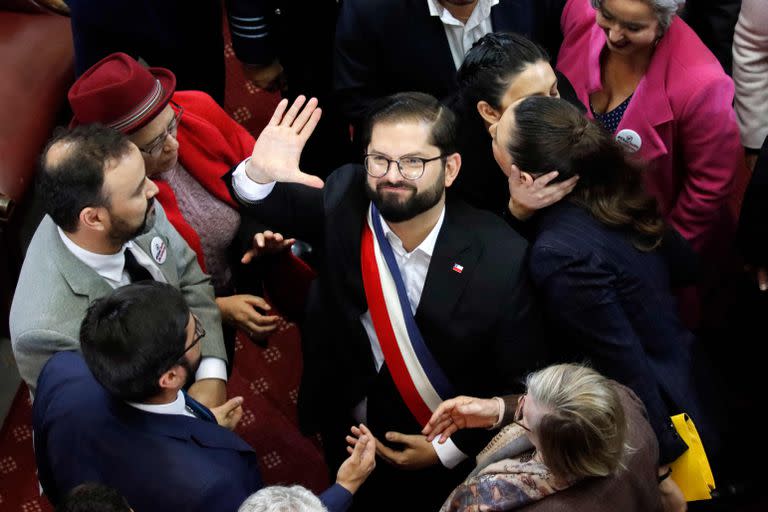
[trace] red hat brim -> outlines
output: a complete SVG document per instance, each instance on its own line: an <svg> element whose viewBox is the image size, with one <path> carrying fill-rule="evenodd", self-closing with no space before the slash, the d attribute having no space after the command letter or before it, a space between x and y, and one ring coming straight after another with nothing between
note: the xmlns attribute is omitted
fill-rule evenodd
<svg viewBox="0 0 768 512"><path fill-rule="evenodd" d="M129 130L122 131L127 135L136 132L154 119L165 107L169 102L175 92L176 86L176 77L171 71L165 68L157 67L150 67L146 69L160 82L163 92L161 99L153 108L144 114L140 120L132 125ZM69 128L71 129L82 124L75 114L69 124Z"/></svg>

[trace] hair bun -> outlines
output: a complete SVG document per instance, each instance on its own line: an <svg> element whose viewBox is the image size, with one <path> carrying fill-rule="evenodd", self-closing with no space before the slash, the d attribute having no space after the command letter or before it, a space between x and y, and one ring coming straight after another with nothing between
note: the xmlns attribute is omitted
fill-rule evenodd
<svg viewBox="0 0 768 512"><path fill-rule="evenodd" d="M570 140L571 144L578 144L584 136L586 130L589 124L588 123L584 123L574 129L571 135Z"/></svg>

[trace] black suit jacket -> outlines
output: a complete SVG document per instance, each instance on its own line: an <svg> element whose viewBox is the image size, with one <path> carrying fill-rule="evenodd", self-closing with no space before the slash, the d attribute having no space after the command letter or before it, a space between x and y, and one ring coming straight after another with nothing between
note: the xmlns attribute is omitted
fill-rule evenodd
<svg viewBox="0 0 768 512"><path fill-rule="evenodd" d="M372 101L377 98L404 91L418 91L428 93L438 98L445 98L456 90L456 69L442 22L438 17L430 16L426 0L344 0L337 25L334 67L334 84L345 115L355 123L363 119ZM559 28L559 19L562 0L501 0L491 11L491 19L494 32L518 32L542 43L555 59L562 39Z"/></svg>
<svg viewBox="0 0 768 512"><path fill-rule="evenodd" d="M300 420L306 431L346 432L351 409L366 396L368 400L368 422L374 433L390 430L416 434L421 429L402 402L385 365L377 375L370 343L359 318L368 308L362 284L360 257L361 235L369 203L364 190L365 173L361 165L347 165L333 172L322 190L294 184L278 184L265 200L248 206L255 216L272 229L309 242L323 255L323 268L310 296L303 334L304 370L299 400ZM459 201L447 201L444 223L439 233L415 319L427 344L458 393L481 396L521 390L521 377L542 365L543 345L533 337L532 298L525 269L526 242L493 214L476 210ZM488 439L487 432L464 432L454 435L454 442L466 453L476 453ZM249 232L251 219L244 215L241 228ZM456 262L464 267L460 274L452 270Z"/></svg>
<svg viewBox="0 0 768 512"><path fill-rule="evenodd" d="M741 8L741 0L687 0L682 17L691 27L721 63L725 71L730 75L732 70L732 50L735 28Z"/></svg>
<svg viewBox="0 0 768 512"><path fill-rule="evenodd" d="M65 0L70 10L75 55L76 75L80 76L98 61L114 52L124 52L137 59L141 58L151 66L168 68L175 74L177 90L202 90L212 96L220 105L224 104L225 73L224 46L222 27L222 6L220 0L204 0L195 2L193 7L185 0Z"/></svg>

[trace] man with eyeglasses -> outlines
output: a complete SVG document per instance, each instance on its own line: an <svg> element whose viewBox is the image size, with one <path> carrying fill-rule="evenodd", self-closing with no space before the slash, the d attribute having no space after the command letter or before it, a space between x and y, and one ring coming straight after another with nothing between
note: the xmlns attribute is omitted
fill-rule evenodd
<svg viewBox="0 0 768 512"><path fill-rule="evenodd" d="M334 468L346 451L337 441L350 421L365 422L378 440L377 453L389 464L382 464L355 501L361 510L436 510L469 467L461 462L474 454L490 439L485 433L462 432L443 445L431 444L419 433L442 398L481 389L493 394L518 390L522 377L541 363L543 345L535 337L531 295L523 261L527 243L496 216L446 198L445 189L453 183L461 168L461 157L456 151L456 116L433 97L422 93L401 93L380 100L373 109L362 135L366 150L362 162L337 169L325 183L298 170L301 150L320 116L316 100L300 98L288 109L284 100L257 141L252 159L232 173L232 186L240 200L271 229L309 241L323 259L322 271L310 295L302 331L304 370L299 397L299 419L306 432L321 431L328 462ZM354 428L347 440L352 446L365 430ZM243 228L248 230L248 216L244 216Z"/></svg>
<svg viewBox="0 0 768 512"><path fill-rule="evenodd" d="M243 397L234 397L221 406L209 409L184 392L201 361L201 341L206 339L206 330L198 317L190 311L181 292L167 284L149 281L120 287L90 304L80 329L82 353L62 352L52 357L42 371L33 412L35 451L39 478L46 495L55 506L72 489L87 481L101 482L118 490L135 510L236 511L243 500L263 486L256 452L232 431L243 415ZM374 442L368 438L339 472L336 484L321 495L321 499L332 512L342 512L374 466Z"/></svg>
<svg viewBox="0 0 768 512"><path fill-rule="evenodd" d="M138 147L117 131L97 125L86 125L58 133L44 150L37 182L39 193L47 214L38 227L30 243L15 292L10 315L10 331L14 354L21 375L34 395L39 373L48 358L60 351L79 350L79 327L90 301L108 294L111 290L136 281L153 280L167 283L179 289L191 310L206 326L208 332L200 347L203 357L190 393L210 407L221 405L226 399L226 355L221 327L221 319L209 277L201 271L194 253L169 222L162 207L155 201L159 188L146 176L144 160Z"/></svg>

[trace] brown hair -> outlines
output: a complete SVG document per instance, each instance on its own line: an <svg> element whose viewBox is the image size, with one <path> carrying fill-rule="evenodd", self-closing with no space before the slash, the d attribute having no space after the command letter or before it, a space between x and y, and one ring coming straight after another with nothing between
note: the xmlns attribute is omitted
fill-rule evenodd
<svg viewBox="0 0 768 512"><path fill-rule="evenodd" d="M655 200L644 191L640 165L629 159L624 149L601 127L581 114L574 106L564 100L553 98L531 97L522 101L514 108L515 124L509 140L508 150L515 164L523 171L536 175L555 170L559 172L557 182L578 174L581 178L569 198L586 209L598 220L607 226L630 228L633 233L633 245L643 251L651 251L660 245L665 228Z"/></svg>
<svg viewBox="0 0 768 512"><path fill-rule="evenodd" d="M617 392L605 377L588 367L571 364L561 364L548 367L529 375L526 382L528 395L546 411L537 425L532 425L538 438L540 451L544 462L554 475L566 479L577 479L596 476L608 476L620 468L625 454L630 448L626 445L627 427L625 413Z"/></svg>

